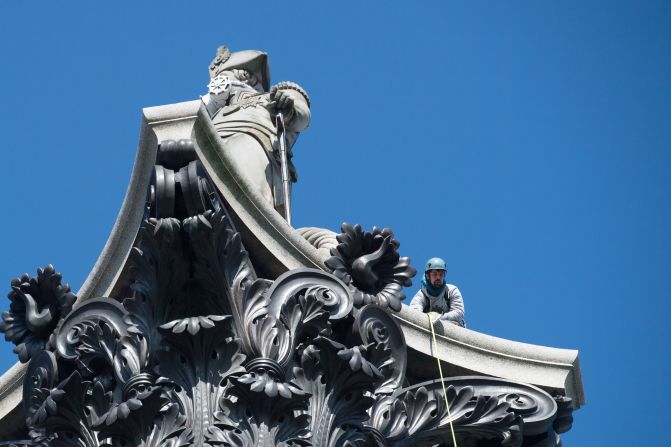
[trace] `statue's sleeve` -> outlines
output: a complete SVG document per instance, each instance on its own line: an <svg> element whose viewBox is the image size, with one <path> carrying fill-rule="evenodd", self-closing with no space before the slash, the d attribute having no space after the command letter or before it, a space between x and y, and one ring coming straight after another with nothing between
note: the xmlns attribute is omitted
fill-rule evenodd
<svg viewBox="0 0 671 447"><path fill-rule="evenodd" d="M414 296L411 301L409 307L418 311L423 312L426 306L426 299L423 294L421 290L419 290Z"/></svg>
<svg viewBox="0 0 671 447"><path fill-rule="evenodd" d="M310 110L310 100L306 91L296 83L290 82L280 82L276 87L292 97L294 101L294 112L286 124L288 132L301 132L309 127L311 115Z"/></svg>

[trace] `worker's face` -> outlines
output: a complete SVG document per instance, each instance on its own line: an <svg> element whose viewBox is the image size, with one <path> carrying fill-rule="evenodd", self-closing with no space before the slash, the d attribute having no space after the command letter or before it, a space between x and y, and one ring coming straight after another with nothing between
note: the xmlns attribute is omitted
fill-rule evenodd
<svg viewBox="0 0 671 447"><path fill-rule="evenodd" d="M442 286L445 278L445 271L443 270L430 270L428 273L428 277L430 284L434 287L438 287Z"/></svg>

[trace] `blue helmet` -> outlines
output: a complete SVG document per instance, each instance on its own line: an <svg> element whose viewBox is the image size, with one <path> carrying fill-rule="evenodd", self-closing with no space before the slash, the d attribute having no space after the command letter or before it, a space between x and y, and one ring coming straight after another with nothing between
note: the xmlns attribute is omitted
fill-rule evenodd
<svg viewBox="0 0 671 447"><path fill-rule="evenodd" d="M431 270L441 270L446 271L446 263L443 259L435 257L430 259L426 262L426 263L424 271L425 273Z"/></svg>

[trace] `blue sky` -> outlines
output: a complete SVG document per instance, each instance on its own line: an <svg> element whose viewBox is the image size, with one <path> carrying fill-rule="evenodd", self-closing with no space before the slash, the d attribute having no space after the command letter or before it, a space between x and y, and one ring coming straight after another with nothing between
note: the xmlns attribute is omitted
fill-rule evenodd
<svg viewBox="0 0 671 447"><path fill-rule="evenodd" d="M390 2L272 2L235 7L236 3L170 1L99 4L92 2L47 3L5 2L0 5L0 98L3 168L0 275L8 291L11 278L52 262L75 290L82 284L105 242L125 194L137 144L142 107L191 100L204 92L208 65L218 44L237 49L260 49L269 52L273 81L292 80L304 86L312 98L313 123L294 148L299 179L294 191L294 225L337 229L342 221L393 228L402 250L419 269L431 255L448 260L448 280L462 288L470 329L519 341L580 350L587 405L575 414L574 428L564 436L566 446L671 445L663 399L671 394L670 376L671 199L671 2L568 1L490 2L428 2L418 5ZM9 343L0 345L0 368L4 370L15 362Z"/></svg>

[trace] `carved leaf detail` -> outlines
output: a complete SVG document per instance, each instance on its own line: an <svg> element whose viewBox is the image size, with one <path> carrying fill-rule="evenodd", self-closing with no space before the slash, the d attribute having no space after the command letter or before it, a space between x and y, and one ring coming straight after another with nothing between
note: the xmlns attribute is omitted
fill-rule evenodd
<svg viewBox="0 0 671 447"><path fill-rule="evenodd" d="M52 445L62 445L88 447L99 447L98 439L84 408L83 401L90 384L82 381L78 372L74 372L49 393L51 398L45 401L46 418L42 422L43 426L47 433L58 436L59 441L53 441Z"/></svg>
<svg viewBox="0 0 671 447"><path fill-rule="evenodd" d="M517 393L510 394L510 388L516 386L509 383L505 384L500 379L466 378L446 379L446 388L450 411L446 408L440 381L426 382L401 391L396 395L379 397L372 411L370 420L371 428L379 432L393 445L403 446L410 445L421 445L451 436L451 421L458 443L466 439L495 439L503 445L520 446L523 439L520 428L523 424L522 416L511 410L510 399L522 399L527 406L533 399L538 404L533 395L537 391L530 387L525 391L520 387ZM488 394L482 395L476 394L476 388ZM449 384L449 380L455 380L457 384ZM549 420L541 416L543 421Z"/></svg>
<svg viewBox="0 0 671 447"><path fill-rule="evenodd" d="M368 347L368 359L378 370L383 378L378 384L375 393L380 394L391 394L400 388L405 374L407 359L405 353L405 340L402 332L391 316L379 306L369 305L360 309L356 316L353 326L354 331L363 345Z"/></svg>
<svg viewBox="0 0 671 447"><path fill-rule="evenodd" d="M131 442L135 445L140 445L154 430L154 420L159 414L159 410L167 403L161 395L161 389L157 387L151 387L142 392L136 394L128 399L119 402L109 401L104 405L105 400L109 396L98 385L93 388L93 399L98 400L98 405L89 406L93 426L98 432L100 438L113 437ZM107 409L104 413L98 413L101 408Z"/></svg>
<svg viewBox="0 0 671 447"><path fill-rule="evenodd" d="M127 323L136 327L138 332L145 336L152 351L157 350L162 340L157 331L158 327L166 322L191 310L186 304L191 302L186 287L189 275L189 265L180 222L172 217L163 219L151 219L144 221L140 229L138 245L131 250L130 257L133 297L125 299L123 305L129 312Z"/></svg>
<svg viewBox="0 0 671 447"><path fill-rule="evenodd" d="M61 274L56 272L52 264L44 268L38 269L36 278L25 274L20 278L16 278L11 281L11 290L8 295L11 302L9 311L2 312L3 321L0 325L0 332L5 333L5 339L16 345L14 352L18 354L20 362L26 363L33 354L44 348L53 349L53 343L50 338L59 321L69 313L76 298L67 284L61 285Z"/></svg>
<svg viewBox="0 0 671 447"><path fill-rule="evenodd" d="M360 225L353 225L342 223L341 232L336 238L339 243L336 247L331 249L331 256L325 262L327 266L332 269L334 275L350 286L353 290L355 307L361 307L371 303L400 312L402 301L406 298L402 287L408 287L412 285L411 279L416 275L416 269L411 266L409 258L400 256L398 250L400 243L393 238L393 232L389 229L380 229L375 226L371 232L363 231Z"/></svg>
<svg viewBox="0 0 671 447"><path fill-rule="evenodd" d="M337 445L340 439L350 430L363 430L363 422L368 419L367 410L374 403L371 395L374 388L373 384L378 378L372 366L360 355L360 350L349 349L345 346L322 336L315 339L313 344L305 348L301 357L301 368L293 368L297 384L312 395L309 400L309 413L311 417L312 444L326 446ZM374 373L370 376L367 372Z"/></svg>
<svg viewBox="0 0 671 447"><path fill-rule="evenodd" d="M202 298L211 297L207 302L208 309L215 310L220 314L233 316L235 334L240 338L246 352L253 346L246 333L244 325L247 321L245 317L245 299L251 296L258 297L268 283L257 282L256 274L241 241L240 234L235 231L230 219L223 209L217 212L207 211L203 214L184 219L184 227L189 237L193 262L194 278L205 293Z"/></svg>
<svg viewBox="0 0 671 447"><path fill-rule="evenodd" d="M252 390L243 383L233 379L234 383L230 385L220 402L220 410L215 415L217 422L216 426L221 430L216 435L224 441L236 446L301 446L312 445L309 441L310 433L309 428L310 416L305 413L307 403L302 396L292 394L290 398L269 398Z"/></svg>
<svg viewBox="0 0 671 447"><path fill-rule="evenodd" d="M51 267L38 271L38 278L24 277L12 283L10 311L4 315L3 331L16 344L21 360L30 360L24 385L24 405L33 445L92 447L280 446L369 447L449 444L451 424L459 441L521 447L522 442L558 443L558 433L571 425L570 400L551 397L537 388L493 378L477 377L448 378L445 382L448 412L440 380L403 388L407 353L402 332L387 310L399 307L403 287L415 273L406 258L400 258L392 232L375 228L370 233L345 224L328 264L335 274L313 269L292 269L273 281L259 279L226 210L220 208L179 221L172 218L145 220L137 243L131 254L132 296L120 302L110 298L92 298L71 309L74 297ZM523 438L525 429L534 434L533 440Z"/></svg>

